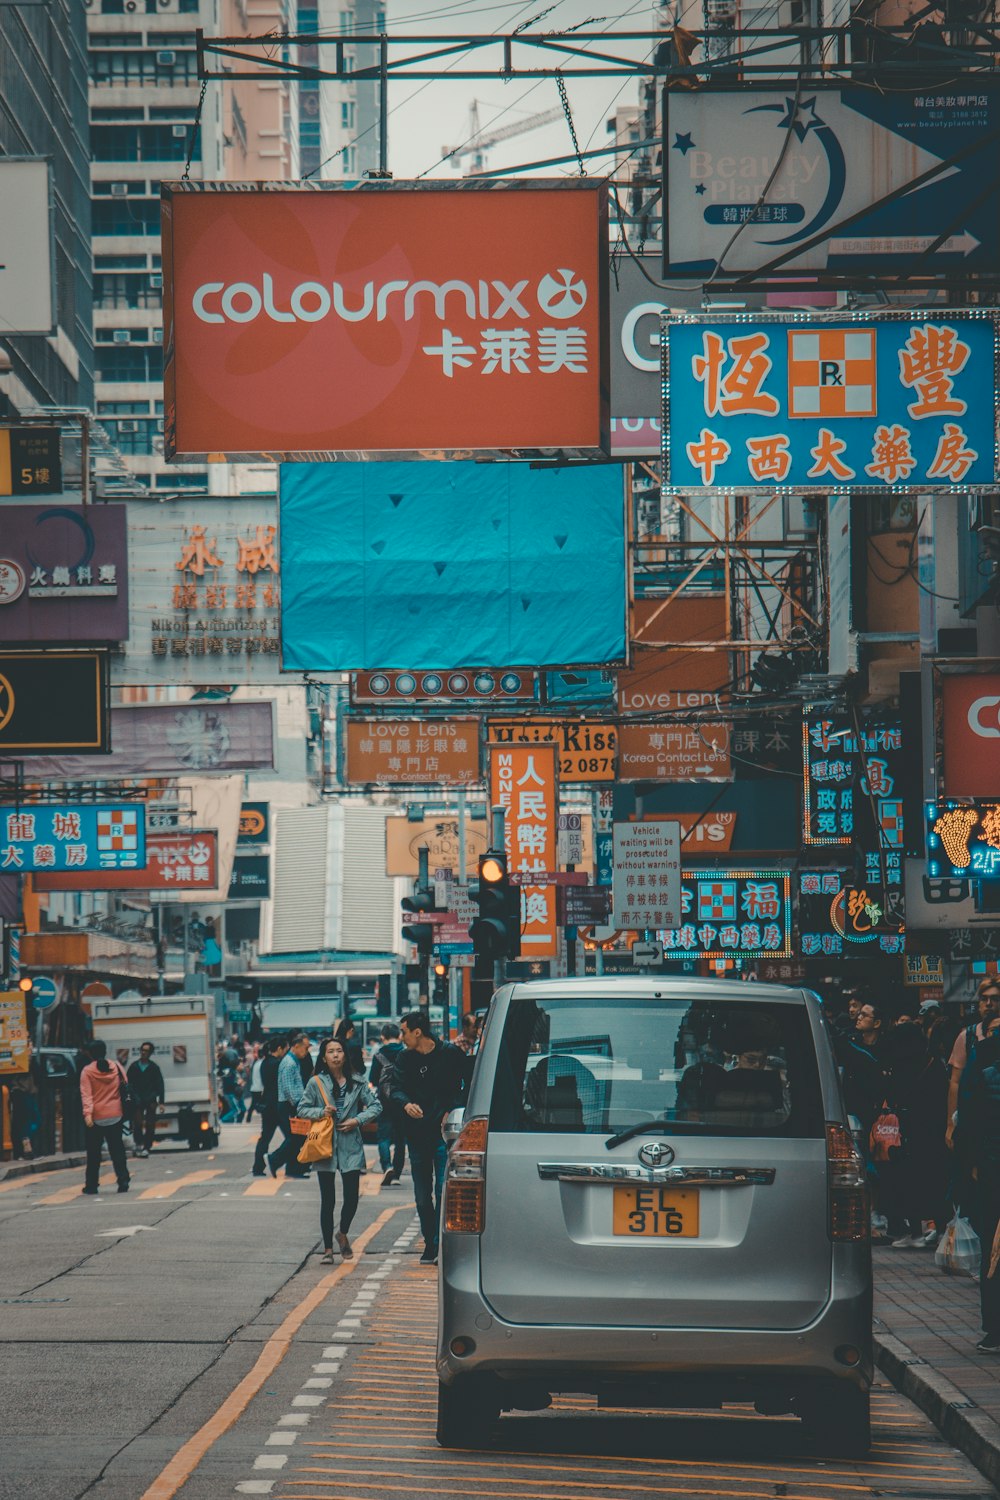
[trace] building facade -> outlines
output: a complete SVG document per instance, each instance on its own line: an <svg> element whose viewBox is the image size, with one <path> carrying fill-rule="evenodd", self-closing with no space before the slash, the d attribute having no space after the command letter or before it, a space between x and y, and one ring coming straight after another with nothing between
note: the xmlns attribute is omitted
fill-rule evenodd
<svg viewBox="0 0 1000 1500"><path fill-rule="evenodd" d="M4 414L9 417L36 407L91 407L94 381L91 304L90 223L88 164L86 25L84 10L70 0L54 0L46 6L0 7L0 155L11 157L46 157L51 160L54 326L53 334L18 337L16 328L0 328L0 350L6 371L1 382Z"/></svg>

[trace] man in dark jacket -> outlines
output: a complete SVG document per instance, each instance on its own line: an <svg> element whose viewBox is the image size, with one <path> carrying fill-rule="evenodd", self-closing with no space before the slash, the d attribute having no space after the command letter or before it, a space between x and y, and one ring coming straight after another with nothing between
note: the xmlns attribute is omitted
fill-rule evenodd
<svg viewBox="0 0 1000 1500"><path fill-rule="evenodd" d="M153 1060L155 1044L147 1041L140 1045L139 1058L130 1065L127 1071L127 1082L133 1105L132 1125L135 1154L139 1157L147 1157L155 1143L156 1114L163 1108L165 1101L164 1079L160 1068Z"/></svg>
<svg viewBox="0 0 1000 1500"><path fill-rule="evenodd" d="M381 1027L381 1043L372 1060L368 1080L379 1095L383 1110L377 1121L378 1132L377 1137L383 1188L398 1182L403 1170L405 1159L405 1141L398 1108L393 1104L391 1096L394 1067L404 1050L400 1037L400 1027L389 1021Z"/></svg>
<svg viewBox="0 0 1000 1500"><path fill-rule="evenodd" d="M281 1060L288 1049L287 1037L282 1036L268 1039L261 1067L262 1096L260 1102L261 1132L256 1144L253 1171L253 1176L266 1176L265 1157L274 1133L278 1128L279 1119L278 1098L278 1072Z"/></svg>
<svg viewBox="0 0 1000 1500"><path fill-rule="evenodd" d="M445 1114L462 1103L471 1061L456 1047L433 1038L426 1012L414 1011L402 1018L401 1029L404 1050L395 1061L391 1100L399 1110L409 1151L416 1205L425 1244L420 1264L437 1264L441 1191L448 1152L440 1131Z"/></svg>

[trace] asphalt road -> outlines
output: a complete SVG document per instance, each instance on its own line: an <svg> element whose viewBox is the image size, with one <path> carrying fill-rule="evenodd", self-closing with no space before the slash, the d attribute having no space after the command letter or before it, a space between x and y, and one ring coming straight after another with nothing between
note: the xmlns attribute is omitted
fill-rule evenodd
<svg viewBox="0 0 1000 1500"><path fill-rule="evenodd" d="M435 1272L416 1264L421 1246L408 1185L380 1190L378 1173L367 1176L353 1235L358 1254L332 1270L318 1261L318 1195L315 1183L256 1180L249 1175L251 1130L233 1125L214 1156L162 1150L134 1165L131 1193L80 1197L81 1170L0 1183L0 1497L5 1500L211 1500L254 1493L280 1500L398 1500L402 1497L495 1496L500 1500L624 1500L691 1495L800 1500L942 1500L978 1500L995 1492L913 1407L884 1384L875 1393L876 1447L864 1464L823 1463L812 1456L795 1419L761 1419L740 1408L704 1414L598 1413L589 1397L563 1397L545 1414L503 1417L490 1452L442 1452L433 1441Z"/></svg>

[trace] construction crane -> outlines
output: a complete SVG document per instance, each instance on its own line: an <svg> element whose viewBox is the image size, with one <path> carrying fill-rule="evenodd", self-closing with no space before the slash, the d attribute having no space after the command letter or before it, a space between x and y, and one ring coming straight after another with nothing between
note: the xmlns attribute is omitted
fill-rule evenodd
<svg viewBox="0 0 1000 1500"><path fill-rule="evenodd" d="M473 100L470 107L467 138L461 145L453 147L442 146L442 155L445 160L455 162L459 167L464 157L471 157L469 176L485 167L485 152L493 145L553 122L563 117L562 108L553 108L527 117L521 120L494 130L481 131L477 101Z"/></svg>

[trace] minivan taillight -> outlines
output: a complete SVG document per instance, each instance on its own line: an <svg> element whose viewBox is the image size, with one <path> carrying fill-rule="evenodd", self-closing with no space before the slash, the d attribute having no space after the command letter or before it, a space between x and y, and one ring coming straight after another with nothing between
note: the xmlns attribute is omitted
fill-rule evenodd
<svg viewBox="0 0 1000 1500"><path fill-rule="evenodd" d="M826 1127L829 1233L833 1241L864 1242L870 1237L870 1209L864 1164L858 1153L850 1132L840 1123L828 1123Z"/></svg>
<svg viewBox="0 0 1000 1500"><path fill-rule="evenodd" d="M486 1152L488 1132L488 1119L476 1118L465 1124L449 1155L445 1188L444 1227L448 1232L477 1234L482 1233L484 1225Z"/></svg>

